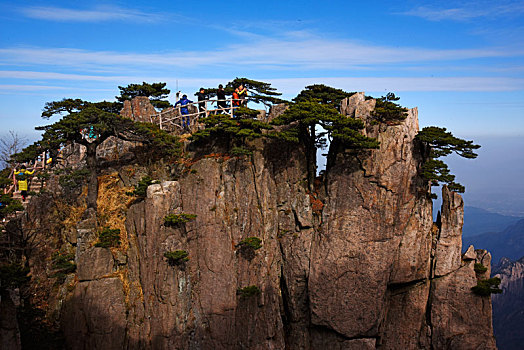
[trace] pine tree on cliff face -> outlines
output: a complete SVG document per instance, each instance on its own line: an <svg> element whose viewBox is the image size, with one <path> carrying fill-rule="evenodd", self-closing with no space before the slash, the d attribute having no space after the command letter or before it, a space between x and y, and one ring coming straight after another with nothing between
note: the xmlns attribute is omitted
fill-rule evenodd
<svg viewBox="0 0 524 350"><path fill-rule="evenodd" d="M341 90L321 85L312 85L303 90L294 100L295 102L281 115L273 120L273 124L290 126L274 134L278 138L293 142L299 142L304 145L308 167L308 177L311 185L316 174L316 152L318 147L324 148L328 141L332 144L336 144L336 148L341 150L350 149L361 149L378 148L379 144L377 140L365 136L359 131L364 128L363 122L357 119L339 114L337 109L342 99L352 95ZM313 98L318 95L319 99Z"/></svg>
<svg viewBox="0 0 524 350"><path fill-rule="evenodd" d="M455 175L451 174L447 164L437 158L443 157L455 153L462 157L469 159L473 159L478 156L474 151L482 146L473 143L473 141L468 141L455 137L451 132L447 132L445 128L431 126L423 128L417 135L416 139L423 144L423 151L425 158L420 171L421 175L427 180L430 181L432 186L437 186L441 183L445 183L450 190L461 193L465 192L465 187L459 183L455 182Z"/></svg>
<svg viewBox="0 0 524 350"><path fill-rule="evenodd" d="M86 147L86 160L89 173L87 203L88 208L96 208L96 202L98 194L98 168L96 154L97 147L110 137L113 136L126 141L135 141L153 145L156 152L175 155L180 149L177 139L163 131L153 124L137 122L114 113L115 107L109 102L95 103L79 100L66 99L62 101L47 103L42 114L43 118L48 118L56 114L69 113L53 124L35 128L44 132L40 141L31 147L38 147L42 150L54 150L69 142L74 142ZM25 149L21 154L28 153Z"/></svg>

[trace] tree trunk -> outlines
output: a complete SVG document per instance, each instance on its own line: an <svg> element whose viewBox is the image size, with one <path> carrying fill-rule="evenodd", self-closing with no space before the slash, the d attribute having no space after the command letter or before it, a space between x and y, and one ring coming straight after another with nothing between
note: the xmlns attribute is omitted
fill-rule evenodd
<svg viewBox="0 0 524 350"><path fill-rule="evenodd" d="M92 208L96 210L97 208L98 185L96 157L96 151L97 145L93 143L89 143L86 147L87 148L86 157L87 164L87 168L89 172L88 184L87 203L87 208Z"/></svg>
<svg viewBox="0 0 524 350"><path fill-rule="evenodd" d="M310 133L306 133L307 137L306 144L306 158L308 169L308 183L310 190L314 190L314 186L313 186L316 175L316 155L317 149L315 143L316 133L315 126L314 124L308 127Z"/></svg>

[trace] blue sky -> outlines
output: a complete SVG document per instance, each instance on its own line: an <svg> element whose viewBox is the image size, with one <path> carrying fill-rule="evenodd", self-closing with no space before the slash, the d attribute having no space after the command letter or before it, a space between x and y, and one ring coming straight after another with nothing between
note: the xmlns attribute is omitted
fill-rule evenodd
<svg viewBox="0 0 524 350"><path fill-rule="evenodd" d="M40 114L45 102L71 97L95 101L113 99L118 93L118 85L141 82L166 81L174 94L176 87L190 94L201 86L215 86L239 76L270 82L288 98L295 96L305 85L322 83L349 91L363 91L378 97L391 90L401 97L401 103L408 107L418 106L421 125L444 125L457 136L476 139L520 139L524 134L524 1L438 1L411 0L399 2L383 1L269 1L244 2L201 1L195 2L157 1L146 4L140 1L0 1L0 134L12 130L32 138L37 137L33 126L43 124ZM501 145L495 141L500 157L515 153L514 144ZM467 175L463 183L476 183L478 175ZM508 165L508 172L516 174L520 170Z"/></svg>

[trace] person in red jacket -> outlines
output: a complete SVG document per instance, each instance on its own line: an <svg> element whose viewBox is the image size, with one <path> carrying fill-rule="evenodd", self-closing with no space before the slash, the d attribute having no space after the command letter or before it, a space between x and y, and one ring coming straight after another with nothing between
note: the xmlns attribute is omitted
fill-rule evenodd
<svg viewBox="0 0 524 350"><path fill-rule="evenodd" d="M243 105L246 104L247 94L247 90L242 84L240 85L239 85L235 91L237 93L238 97L241 101L238 102L240 102L239 105Z"/></svg>

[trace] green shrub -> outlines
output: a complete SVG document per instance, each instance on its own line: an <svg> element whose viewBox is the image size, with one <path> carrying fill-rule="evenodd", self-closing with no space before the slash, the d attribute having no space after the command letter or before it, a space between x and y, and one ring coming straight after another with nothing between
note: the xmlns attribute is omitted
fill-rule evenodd
<svg viewBox="0 0 524 350"><path fill-rule="evenodd" d="M243 156L249 156L253 154L254 153L250 150L246 148L242 147L233 147L229 153L233 156L238 156L236 157Z"/></svg>
<svg viewBox="0 0 524 350"><path fill-rule="evenodd" d="M187 251L183 250L175 250L177 251L172 251L164 253L164 257L168 258L168 263L171 265L180 265L184 263L189 260L189 255Z"/></svg>
<svg viewBox="0 0 524 350"><path fill-rule="evenodd" d="M2 206L0 206L0 219L12 213L19 211L23 211L24 209L23 205L22 204L19 200L13 199L10 195L6 194L2 194L1 196L0 194L0 201L2 204Z"/></svg>
<svg viewBox="0 0 524 350"><path fill-rule="evenodd" d="M76 264L71 261L75 259L75 255L71 253L70 254L58 252L54 252L52 256L52 267L55 272L50 276L53 278L57 278L57 283L61 284L64 282L67 275L76 271Z"/></svg>
<svg viewBox="0 0 524 350"><path fill-rule="evenodd" d="M180 214L171 214L167 215L164 219L164 225L168 227L175 227L193 220L197 217L197 215L191 214L182 213Z"/></svg>
<svg viewBox="0 0 524 350"><path fill-rule="evenodd" d="M105 248L116 247L120 245L121 244L120 237L120 229L114 229L106 228L101 232L99 234L99 240L95 245L95 247L101 247Z"/></svg>
<svg viewBox="0 0 524 350"><path fill-rule="evenodd" d="M89 174L89 170L85 169L74 170L70 171L66 174L59 177L59 184L64 188L69 189L73 189L78 187L82 185L86 181Z"/></svg>
<svg viewBox="0 0 524 350"><path fill-rule="evenodd" d="M263 241L257 237L248 237L238 243L236 246L241 256L247 260L252 260L255 256L255 250L261 249L262 245L261 242Z"/></svg>
<svg viewBox="0 0 524 350"><path fill-rule="evenodd" d="M254 249L252 250L257 250L261 248L262 247L261 242L262 244L262 240L260 238L256 237L248 237L241 241L237 244L237 247L248 247Z"/></svg>
<svg viewBox="0 0 524 350"><path fill-rule="evenodd" d="M147 194L147 189L150 185L155 183L156 181L147 176L142 177L136 185L134 190L130 192L126 192L126 195L133 196L137 197L138 199L142 199L146 198Z"/></svg>
<svg viewBox="0 0 524 350"><path fill-rule="evenodd" d="M474 266L474 271L478 274L482 274L486 272L489 269L482 264L480 263L475 263Z"/></svg>
<svg viewBox="0 0 524 350"><path fill-rule="evenodd" d="M242 298L246 298L259 295L260 293L261 295L261 291L256 285L253 285L237 289L237 293L236 294L240 296Z"/></svg>
<svg viewBox="0 0 524 350"><path fill-rule="evenodd" d="M30 280L30 276L27 276L30 270L26 267L24 267L18 264L5 264L0 266L0 290L4 290L10 288L19 288Z"/></svg>
<svg viewBox="0 0 524 350"><path fill-rule="evenodd" d="M6 168L0 171L0 189L7 187L11 185L12 185L12 178L9 176L10 174L11 169L10 168Z"/></svg>
<svg viewBox="0 0 524 350"><path fill-rule="evenodd" d="M471 289L476 295L483 296L489 296L492 294L497 294L502 293L502 291L499 287L499 286L501 282L500 278L496 277L488 279L483 279L478 281L476 286L472 287Z"/></svg>

